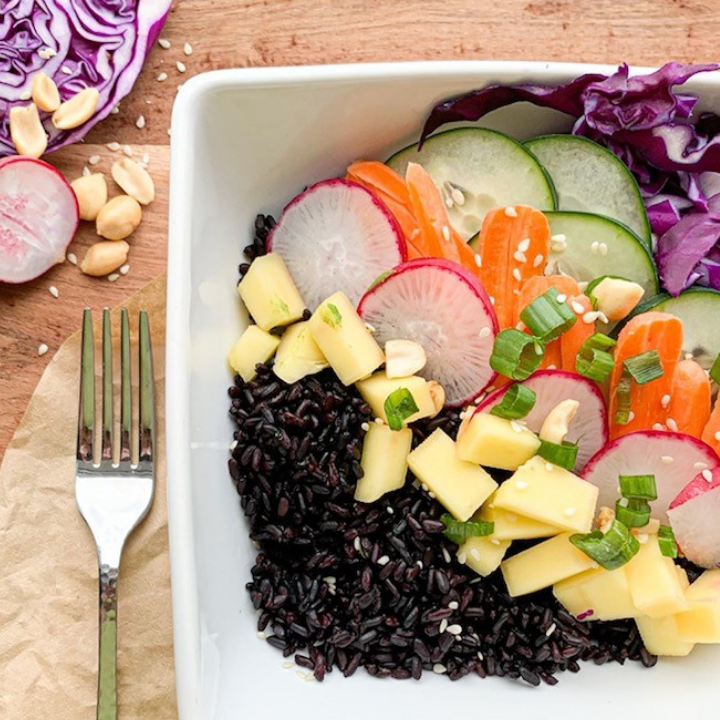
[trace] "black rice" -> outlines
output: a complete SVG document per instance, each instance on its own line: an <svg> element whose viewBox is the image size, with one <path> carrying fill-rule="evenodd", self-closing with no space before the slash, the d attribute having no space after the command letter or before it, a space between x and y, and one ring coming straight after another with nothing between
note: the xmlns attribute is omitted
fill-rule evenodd
<svg viewBox="0 0 720 720"><path fill-rule="evenodd" d="M257 379L247 383L237 376L230 390L230 413L238 425L229 468L249 524L251 539L260 546L247 588L258 616L258 630L267 630L267 641L321 680L335 668L348 677L362 665L371 676L418 679L423 671L433 670L455 680L470 674L515 678L531 685L556 684L559 671L578 672L581 659L596 663L638 661L650 668L657 658L646 651L633 621L581 623L557 603L549 589L517 600L508 596L499 572L483 580L456 560L456 547L442 536L442 507L409 476L405 487L370 505L353 501L356 480L363 475L360 463L364 424L372 421L371 412L354 388L345 388L329 370L289 386L275 378L270 365L259 365ZM454 437L460 421L457 411L448 411L413 428L415 446L439 426ZM256 240L266 234L271 224L265 217L256 224Z"/></svg>

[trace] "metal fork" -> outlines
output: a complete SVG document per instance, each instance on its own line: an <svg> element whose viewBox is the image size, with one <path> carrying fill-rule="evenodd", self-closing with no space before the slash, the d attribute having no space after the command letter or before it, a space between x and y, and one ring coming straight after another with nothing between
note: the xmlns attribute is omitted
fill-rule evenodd
<svg viewBox="0 0 720 720"><path fill-rule="evenodd" d="M110 312L106 309L103 314L102 359L102 413L96 419L95 400L95 367L92 313L86 308L83 318L80 391L77 454L76 499L78 509L89 526L97 546L99 570L99 665L97 720L117 720L116 660L117 638L118 577L122 550L128 536L147 514L154 496L154 463L155 427L154 380L148 316L143 310L139 315L139 418L137 430L133 432L130 335L128 313L124 308L121 315L120 429L118 438L113 443L113 369ZM98 463L94 454L96 433L100 440ZM133 453L134 435L138 438L138 453Z"/></svg>

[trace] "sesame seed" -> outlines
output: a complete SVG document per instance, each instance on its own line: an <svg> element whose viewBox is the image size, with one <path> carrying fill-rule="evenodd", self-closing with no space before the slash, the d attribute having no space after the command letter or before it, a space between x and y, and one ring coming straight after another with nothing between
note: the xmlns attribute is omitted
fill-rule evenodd
<svg viewBox="0 0 720 720"><path fill-rule="evenodd" d="M459 603L456 601L452 601L448 603L448 608L453 610L457 610L459 607Z"/></svg>
<svg viewBox="0 0 720 720"><path fill-rule="evenodd" d="M489 296L491 297L489 298L492 306L494 306L496 302L495 298L493 296Z"/></svg>
<svg viewBox="0 0 720 720"><path fill-rule="evenodd" d="M107 143L107 148L110 150L114 152L119 150L121 146L118 142L109 142L111 143Z"/></svg>
<svg viewBox="0 0 720 720"><path fill-rule="evenodd" d="M145 116L141 114L137 119L135 123L137 128L139 129L143 129L146 125L146 121Z"/></svg>
<svg viewBox="0 0 720 720"><path fill-rule="evenodd" d="M158 41L158 45L163 49L168 50L171 46L171 42L168 40L164 38L160 38Z"/></svg>
<svg viewBox="0 0 720 720"><path fill-rule="evenodd" d="M628 416L628 423L632 422L635 418L635 414L633 411L629 411Z"/></svg>
<svg viewBox="0 0 720 720"><path fill-rule="evenodd" d="M697 470L703 470L708 468L708 467L707 463L700 461L693 463L693 468Z"/></svg>
<svg viewBox="0 0 720 720"><path fill-rule="evenodd" d="M555 632L556 628L556 624L553 622L547 629L545 632L546 637L550 636Z"/></svg>
<svg viewBox="0 0 720 720"><path fill-rule="evenodd" d="M421 486L423 491L427 492L429 489L428 485L426 483L422 483Z"/></svg>
<svg viewBox="0 0 720 720"><path fill-rule="evenodd" d="M365 422L364 421L361 425L361 429L366 432L368 432L370 427L369 423Z"/></svg>
<svg viewBox="0 0 720 720"><path fill-rule="evenodd" d="M513 278L517 281L521 281L522 277L519 269L518 268L514 268L512 272L512 274Z"/></svg>
<svg viewBox="0 0 720 720"><path fill-rule="evenodd" d="M449 624L447 619L442 619L439 626L439 631L441 634L445 632L448 627Z"/></svg>
<svg viewBox="0 0 720 720"><path fill-rule="evenodd" d="M714 435L714 439L717 441L720 441L720 431L716 431Z"/></svg>
<svg viewBox="0 0 720 720"><path fill-rule="evenodd" d="M454 203L459 206L464 205L465 201L465 197L463 193L457 188L452 188L451 194L451 198Z"/></svg>
<svg viewBox="0 0 720 720"><path fill-rule="evenodd" d="M546 369L551 370L556 370L557 368L558 367L554 364L549 364Z"/></svg>
<svg viewBox="0 0 720 720"><path fill-rule="evenodd" d="M122 149L123 154L127 156L128 157L132 157L133 153L133 152L132 148L128 145L124 145Z"/></svg>
<svg viewBox="0 0 720 720"><path fill-rule="evenodd" d="M392 515L393 513L394 515L394 510L391 506L387 506L386 510L388 514Z"/></svg>
<svg viewBox="0 0 720 720"><path fill-rule="evenodd" d="M112 282L116 282L119 278L120 277L119 273L113 273L107 276L107 280L112 283Z"/></svg>
<svg viewBox="0 0 720 720"><path fill-rule="evenodd" d="M82 175L85 177L89 176L91 173L90 169L86 166L84 166L82 171Z"/></svg>
<svg viewBox="0 0 720 720"><path fill-rule="evenodd" d="M671 400L671 396L669 394L665 394L661 399L661 406L665 409L667 408Z"/></svg>
<svg viewBox="0 0 720 720"><path fill-rule="evenodd" d="M684 354L684 359L689 360L695 359L694 358L694 356L692 352L688 352Z"/></svg>
<svg viewBox="0 0 720 720"><path fill-rule="evenodd" d="M20 96L20 100L26 101L31 99L31 91L24 91Z"/></svg>
<svg viewBox="0 0 720 720"><path fill-rule="evenodd" d="M657 431L661 431L665 430L665 426L661 423L655 423L652 427L653 430Z"/></svg>
<svg viewBox="0 0 720 720"><path fill-rule="evenodd" d="M517 433L522 433L524 429L522 425L520 425L517 421L513 420L511 420L511 428Z"/></svg>
<svg viewBox="0 0 720 720"><path fill-rule="evenodd" d="M534 349L536 354L540 356L541 355L543 355L544 351L544 347L540 342L536 341L534 341Z"/></svg>
<svg viewBox="0 0 720 720"><path fill-rule="evenodd" d="M514 289L513 290L513 295L518 296L520 295L520 290L516 288Z"/></svg>
<svg viewBox="0 0 720 720"><path fill-rule="evenodd" d="M422 561L421 560L417 560L415 564L419 567L417 568L423 569L424 566Z"/></svg>
<svg viewBox="0 0 720 720"><path fill-rule="evenodd" d="M579 315L584 313L585 309L584 305L577 301L572 301L571 303L571 307L574 312Z"/></svg>
<svg viewBox="0 0 720 720"><path fill-rule="evenodd" d="M163 82L167 80L168 79L168 75L166 72L162 72L157 75L156 80L159 82Z"/></svg>
<svg viewBox="0 0 720 720"><path fill-rule="evenodd" d="M360 536L356 536L354 539L353 543L354 549L358 552L360 552L361 548Z"/></svg>
<svg viewBox="0 0 720 720"><path fill-rule="evenodd" d="M372 334L373 334L376 332L376 328L372 325L371 324L366 322L367 323L364 323L367 330Z"/></svg>
<svg viewBox="0 0 720 720"><path fill-rule="evenodd" d="M707 469L706 469L701 472L703 478L708 482L712 482L713 480L713 474L711 470Z"/></svg>
<svg viewBox="0 0 720 720"><path fill-rule="evenodd" d="M452 624L447 626L446 631L450 634L457 636L462 634L462 626L458 624Z"/></svg>
<svg viewBox="0 0 720 720"><path fill-rule="evenodd" d="M300 670L296 670L296 674L300 679L305 680L306 676L306 674L304 671Z"/></svg>
<svg viewBox="0 0 720 720"><path fill-rule="evenodd" d="M548 462L546 462L545 467L546 471L549 472L553 472L554 470L554 466L552 463Z"/></svg>
<svg viewBox="0 0 720 720"><path fill-rule="evenodd" d="M584 323L589 324L594 323L598 319L599 315L597 311L589 311L584 314L582 319Z"/></svg>
<svg viewBox="0 0 720 720"><path fill-rule="evenodd" d="M78 259L77 261L77 256L73 253L69 252L66 257L67 257L68 262L69 262L74 265L77 265Z"/></svg>
<svg viewBox="0 0 720 720"><path fill-rule="evenodd" d="M566 242L566 235L562 234L558 234L551 236L551 242Z"/></svg>
<svg viewBox="0 0 720 720"><path fill-rule="evenodd" d="M544 260L544 256L541 254L537 254L533 261L533 267L536 268L540 266Z"/></svg>
<svg viewBox="0 0 720 720"><path fill-rule="evenodd" d="M49 292L54 298L58 298L59 296L59 292L56 286L50 286L49 288Z"/></svg>
<svg viewBox="0 0 720 720"><path fill-rule="evenodd" d="M466 555L464 552L460 552L457 556L457 560L459 564L465 564L467 559Z"/></svg>
<svg viewBox="0 0 720 720"><path fill-rule="evenodd" d="M473 548L472 550L471 548L470 554L473 559L477 561L479 561L481 557L479 550L477 548Z"/></svg>
<svg viewBox="0 0 720 720"><path fill-rule="evenodd" d="M70 75L72 74L72 70L68 67L66 66L62 66L61 68L61 72L66 75Z"/></svg>
<svg viewBox="0 0 720 720"><path fill-rule="evenodd" d="M678 432L678 426L676 421L672 418L668 418L666 422L667 426L668 429L672 432Z"/></svg>
<svg viewBox="0 0 720 720"><path fill-rule="evenodd" d="M446 206L450 209L452 208L454 204L452 198L448 197L445 201Z"/></svg>
<svg viewBox="0 0 720 720"><path fill-rule="evenodd" d="M93 166L99 163L100 159L100 155L91 155L88 159L88 164Z"/></svg>
<svg viewBox="0 0 720 720"><path fill-rule="evenodd" d="M286 661L282 663L282 667L285 669L288 669L293 667L294 665L294 663L289 661Z"/></svg>
<svg viewBox="0 0 720 720"><path fill-rule="evenodd" d="M186 73L186 68L185 64L181 61L177 61L176 63L176 67L179 73Z"/></svg>
<svg viewBox="0 0 720 720"><path fill-rule="evenodd" d="M311 672L307 672L304 679L307 682L312 682L316 681L316 679L315 675Z"/></svg>
<svg viewBox="0 0 720 720"><path fill-rule="evenodd" d="M437 674L443 674L447 672L447 669L443 664L439 663L435 663L432 668L433 672Z"/></svg>
<svg viewBox="0 0 720 720"><path fill-rule="evenodd" d="M482 327L477 335L481 338L485 338L488 337L491 333L492 332L490 328L488 327Z"/></svg>
<svg viewBox="0 0 720 720"><path fill-rule="evenodd" d="M258 631L257 633L257 637L262 640L265 640L267 637L266 633L262 631Z"/></svg>
<svg viewBox="0 0 720 720"><path fill-rule="evenodd" d="M598 241L594 241L591 245L591 252L595 254L598 252L600 243Z"/></svg>
<svg viewBox="0 0 720 720"><path fill-rule="evenodd" d="M522 480L517 480L515 483L515 487L519 490L523 490L527 488L528 487L528 483L526 481Z"/></svg>
<svg viewBox="0 0 720 720"><path fill-rule="evenodd" d="M436 499L436 496L434 492L430 491L429 490L428 495L431 499Z"/></svg>
<svg viewBox="0 0 720 720"><path fill-rule="evenodd" d="M386 555L384 555L377 559L377 564L383 566L387 564L390 560L390 558Z"/></svg>
<svg viewBox="0 0 720 720"><path fill-rule="evenodd" d="M383 425L384 424L382 419L380 418L375 418L374 422L379 425Z"/></svg>
<svg viewBox="0 0 720 720"><path fill-rule="evenodd" d="M148 165L150 160L149 153L147 153L147 152L143 154L142 159L143 164L147 166Z"/></svg>
<svg viewBox="0 0 720 720"><path fill-rule="evenodd" d="M120 109L120 108L119 104L112 108L111 112L109 113L114 115L119 113Z"/></svg>
<svg viewBox="0 0 720 720"><path fill-rule="evenodd" d="M521 251L516 251L513 256L515 260L519 263L524 263L528 260L524 253L520 252Z"/></svg>
<svg viewBox="0 0 720 720"><path fill-rule="evenodd" d="M42 356L46 354L48 352L49 348L45 343L43 343L38 346L37 352L38 356Z"/></svg>
<svg viewBox="0 0 720 720"><path fill-rule="evenodd" d="M489 541L494 545L500 545L500 540L497 539L497 538L493 538Z"/></svg>
<svg viewBox="0 0 720 720"><path fill-rule="evenodd" d="M448 226L447 225L443 225L442 229L442 233L443 239L447 242L449 242L451 237L450 230Z"/></svg>
<svg viewBox="0 0 720 720"><path fill-rule="evenodd" d="M516 211L514 207L510 206L507 206L504 211L504 214L508 217L514 218L518 217L517 211Z"/></svg>
<svg viewBox="0 0 720 720"><path fill-rule="evenodd" d="M606 315L601 311L596 311L597 319L601 321L603 323L608 324L609 321Z"/></svg>
<svg viewBox="0 0 720 720"><path fill-rule="evenodd" d="M443 557L443 558L446 563L450 563L451 561L451 557L449 551L444 547L442 547L441 550Z"/></svg>
<svg viewBox="0 0 720 720"><path fill-rule="evenodd" d="M482 267L482 259L480 255L476 253L474 256L474 260L477 267Z"/></svg>
<svg viewBox="0 0 720 720"><path fill-rule="evenodd" d="M482 652L481 651L477 651L477 655L479 660L482 661L484 660L484 656Z"/></svg>
<svg viewBox="0 0 720 720"><path fill-rule="evenodd" d="M567 300L567 295L563 294L559 294L556 299L557 302L560 303L565 303Z"/></svg>
<svg viewBox="0 0 720 720"><path fill-rule="evenodd" d="M166 131L168 136L170 137L171 135L172 130L169 126Z"/></svg>
<svg viewBox="0 0 720 720"><path fill-rule="evenodd" d="M525 253L529 250L531 241L530 242L530 238L524 238L518 245L518 250L523 253Z"/></svg>
<svg viewBox="0 0 720 720"><path fill-rule="evenodd" d="M38 51L38 55L45 60L49 60L57 54L56 51L50 48L43 48Z"/></svg>
<svg viewBox="0 0 720 720"><path fill-rule="evenodd" d="M188 56L192 55L193 50L192 45L188 42L186 42L183 47L183 51L186 56Z"/></svg>
<svg viewBox="0 0 720 720"><path fill-rule="evenodd" d="M665 455L661 456L661 462L665 464L670 464L674 462L674 457L668 455Z"/></svg>
<svg viewBox="0 0 720 720"><path fill-rule="evenodd" d="M569 507L564 510L564 515L567 517L571 517L576 514L577 510L575 507Z"/></svg>
<svg viewBox="0 0 720 720"><path fill-rule="evenodd" d="M606 243L602 242L601 242L598 247L600 255L605 257L608 253L608 247Z"/></svg>
<svg viewBox="0 0 720 720"><path fill-rule="evenodd" d="M236 449L238 445L238 441L237 440L233 440L233 442L229 445L229 449L231 452L235 450Z"/></svg>

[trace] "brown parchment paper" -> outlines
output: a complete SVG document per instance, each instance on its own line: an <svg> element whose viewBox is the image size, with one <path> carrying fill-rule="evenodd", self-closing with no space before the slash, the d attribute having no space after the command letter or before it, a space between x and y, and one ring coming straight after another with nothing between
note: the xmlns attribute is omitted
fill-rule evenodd
<svg viewBox="0 0 720 720"><path fill-rule="evenodd" d="M98 621L98 587L96 550L91 534L75 506L74 483L80 337L78 332L62 345L44 373L7 450L0 471L0 719L5 720L93 720L96 716ZM120 571L118 626L118 696L120 720L175 720L177 716L174 686L164 450L164 381L165 277L160 277L138 292L124 306L129 308L133 330L137 329L137 310L149 310L157 385L158 442L156 495L151 511L126 544ZM114 328L118 327L119 310L113 310ZM96 323L96 344L101 334Z"/></svg>

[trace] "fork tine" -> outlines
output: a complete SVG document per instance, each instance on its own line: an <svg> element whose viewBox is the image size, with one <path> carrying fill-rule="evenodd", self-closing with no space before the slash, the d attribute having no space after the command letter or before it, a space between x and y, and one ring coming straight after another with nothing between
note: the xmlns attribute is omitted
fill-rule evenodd
<svg viewBox="0 0 720 720"><path fill-rule="evenodd" d="M139 413L140 421L139 458L140 462L152 462L154 441L155 425L154 379L152 353L148 315L146 311L140 311L140 326L139 352L140 362L140 389L139 396L140 400Z"/></svg>
<svg viewBox="0 0 720 720"><path fill-rule="evenodd" d="M101 455L103 462L112 460L113 411L113 371L112 348L112 335L109 309L105 308L103 312L103 330L102 353L103 362L102 403L102 442Z"/></svg>
<svg viewBox="0 0 720 720"><path fill-rule="evenodd" d="M120 462L129 462L131 458L131 451L132 403L131 366L129 319L127 309L123 308L121 312L121 404L120 437Z"/></svg>
<svg viewBox="0 0 720 720"><path fill-rule="evenodd" d="M83 315L83 322L81 352L81 370L80 393L78 425L77 458L78 462L93 462L93 437L95 422L95 379L94 356L94 340L91 309L85 308Z"/></svg>

